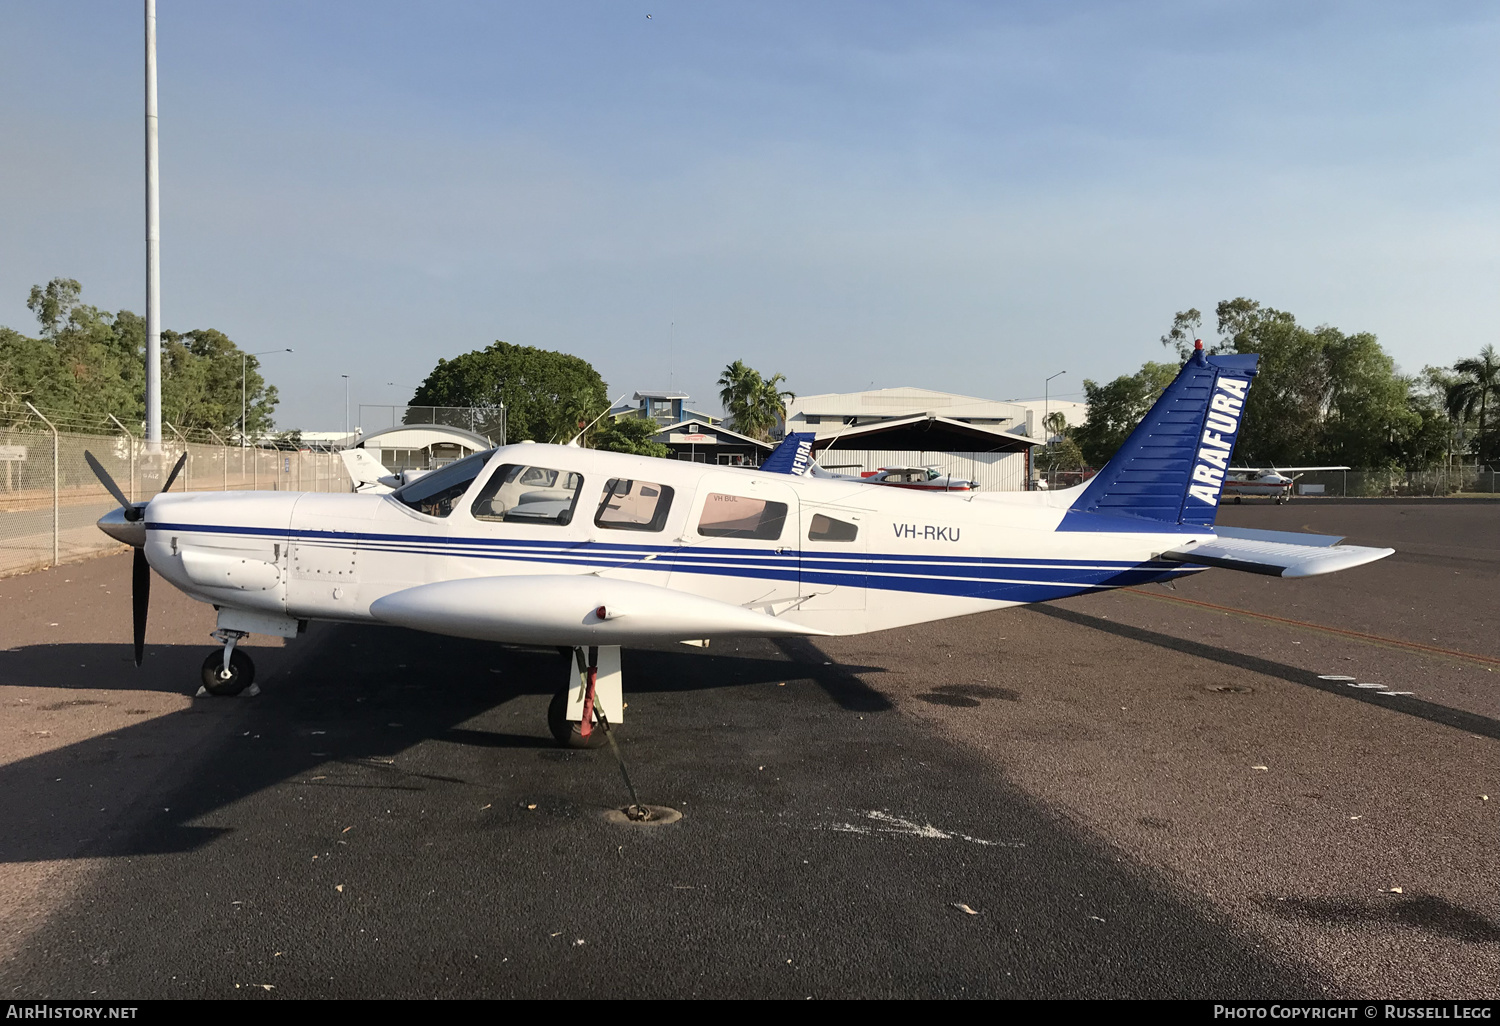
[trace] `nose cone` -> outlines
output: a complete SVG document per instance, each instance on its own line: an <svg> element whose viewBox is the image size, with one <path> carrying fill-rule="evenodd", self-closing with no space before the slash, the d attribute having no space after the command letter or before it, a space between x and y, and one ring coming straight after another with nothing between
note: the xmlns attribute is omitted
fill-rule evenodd
<svg viewBox="0 0 1500 1026"><path fill-rule="evenodd" d="M99 529L111 537L119 541L137 548L143 547L146 540L146 526L143 519L132 521L126 519L125 509L117 508L107 513L96 522Z"/></svg>

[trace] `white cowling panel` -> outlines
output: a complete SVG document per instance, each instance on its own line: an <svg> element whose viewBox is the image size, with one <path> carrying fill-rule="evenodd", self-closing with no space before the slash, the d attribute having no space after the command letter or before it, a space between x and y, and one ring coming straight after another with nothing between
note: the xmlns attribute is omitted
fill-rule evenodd
<svg viewBox="0 0 1500 1026"><path fill-rule="evenodd" d="M181 557L184 573L191 582L203 587L248 591L266 591L279 586L281 579L281 570L276 564L256 559L188 547L181 550Z"/></svg>
<svg viewBox="0 0 1500 1026"><path fill-rule="evenodd" d="M378 599L371 606L371 613L382 622L440 634L484 640L561 646L616 645L718 637L766 637L792 635L824 635L824 631L791 623L762 612L648 584L592 576L519 575L438 582L403 590Z"/></svg>

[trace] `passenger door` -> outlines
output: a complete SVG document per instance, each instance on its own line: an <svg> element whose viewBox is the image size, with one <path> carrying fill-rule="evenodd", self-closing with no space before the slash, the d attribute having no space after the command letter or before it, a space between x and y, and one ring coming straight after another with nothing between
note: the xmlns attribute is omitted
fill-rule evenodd
<svg viewBox="0 0 1500 1026"><path fill-rule="evenodd" d="M797 492L785 484L748 475L709 473L701 478L679 540L683 547L673 555L674 567L669 584L671 588L778 614L795 606L801 597L799 548L800 516Z"/></svg>
<svg viewBox="0 0 1500 1026"><path fill-rule="evenodd" d="M808 597L798 609L808 612L865 610L866 600L870 522L869 511L820 504L816 512L809 511L803 524L802 539L801 576L803 588Z"/></svg>

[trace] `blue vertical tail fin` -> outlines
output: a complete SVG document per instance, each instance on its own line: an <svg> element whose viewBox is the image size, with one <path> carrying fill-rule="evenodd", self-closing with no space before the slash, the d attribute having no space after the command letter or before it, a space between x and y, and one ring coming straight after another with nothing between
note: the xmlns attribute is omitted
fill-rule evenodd
<svg viewBox="0 0 1500 1026"><path fill-rule="evenodd" d="M1244 414L1249 388L1258 366L1258 355L1205 355L1199 342L1192 356L1107 465L1087 483L1057 529L1080 531L1149 531L1211 526Z"/></svg>
<svg viewBox="0 0 1500 1026"><path fill-rule="evenodd" d="M798 475L806 474L812 463L813 458L812 451L815 433L811 432L788 433L784 439L762 464L759 469L765 472Z"/></svg>

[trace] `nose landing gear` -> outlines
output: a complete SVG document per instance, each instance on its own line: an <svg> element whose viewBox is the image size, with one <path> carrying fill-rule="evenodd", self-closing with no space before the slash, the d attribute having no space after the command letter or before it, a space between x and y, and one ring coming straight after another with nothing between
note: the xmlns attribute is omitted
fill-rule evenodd
<svg viewBox="0 0 1500 1026"><path fill-rule="evenodd" d="M238 695L248 688L251 695L259 694L259 690L254 685L254 665L250 657L236 648L238 640L248 636L248 632L224 629L213 632L213 637L224 643L222 650L216 649L205 658L200 674L203 691L218 697L230 697Z"/></svg>

